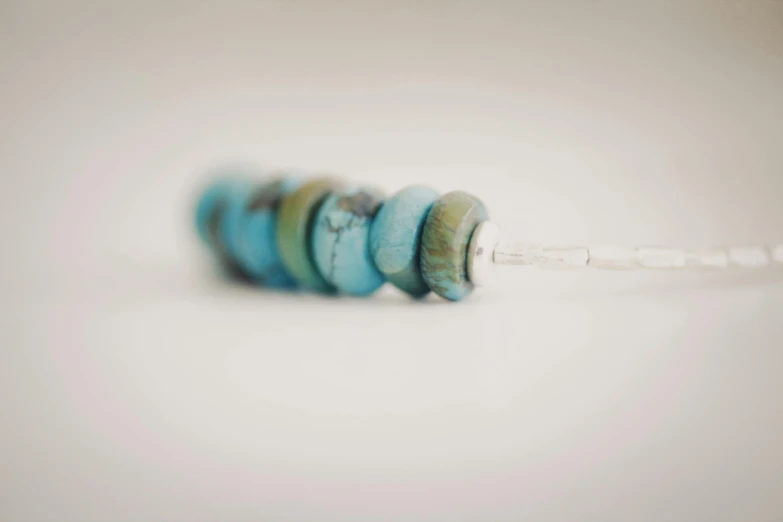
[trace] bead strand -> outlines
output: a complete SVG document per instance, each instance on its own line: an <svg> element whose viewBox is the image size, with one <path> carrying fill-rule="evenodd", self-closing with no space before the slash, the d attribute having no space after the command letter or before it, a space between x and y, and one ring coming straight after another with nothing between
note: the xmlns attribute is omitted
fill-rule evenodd
<svg viewBox="0 0 783 522"><path fill-rule="evenodd" d="M491 221L481 200L458 190L441 196L430 187L410 186L387 198L376 188L350 186L336 178L324 177L307 180L296 177L253 179L246 177L227 177L208 186L200 196L195 213L195 228L203 241L229 273L255 284L275 288L300 289L327 294L371 295L387 282L413 297L423 297L431 291L443 298L456 302L470 295L475 286L485 285L495 264L535 266L544 269L592 268L609 270L664 269L762 268L783 263L783 245L756 247L734 247L693 250L646 247L546 247L501 240L499 227Z"/></svg>
<svg viewBox="0 0 783 522"><path fill-rule="evenodd" d="M453 192L442 196L428 187L416 186L407 187L385 200L380 190L364 187L350 187L335 178L250 180L242 178L220 180L207 187L200 197L196 209L196 227L202 239L220 262L233 273L257 285L275 288L296 288L328 294L335 293L358 296L371 295L388 281L412 297L423 297L431 291L448 300L457 301L470 294L474 286L468 275L468 251L473 230L488 218L484 205L476 198L462 192Z"/></svg>

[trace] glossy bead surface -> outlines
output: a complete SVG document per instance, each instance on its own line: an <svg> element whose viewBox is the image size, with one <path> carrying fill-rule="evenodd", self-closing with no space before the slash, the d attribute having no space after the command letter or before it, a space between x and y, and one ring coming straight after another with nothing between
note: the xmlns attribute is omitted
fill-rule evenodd
<svg viewBox="0 0 783 522"><path fill-rule="evenodd" d="M473 196L456 190L445 195L434 204L427 217L422 236L421 265L423 277L429 288L440 296L453 301L461 300L472 292L474 285L469 281L467 271L467 253L472 233L478 224L488 219L488 214L482 202Z"/></svg>
<svg viewBox="0 0 783 522"><path fill-rule="evenodd" d="M313 258L311 246L311 233L317 212L328 195L341 188L341 182L331 178L322 178L309 181L281 200L277 218L277 234L276 241L281 259L286 270L296 280L299 285L308 290L326 293L334 292L335 288L320 273Z"/></svg>
<svg viewBox="0 0 783 522"><path fill-rule="evenodd" d="M369 243L370 227L382 202L377 192L359 189L354 189L334 193L328 197L321 206L315 221L312 234L312 251L316 265L324 278L342 293L359 296L369 295L382 286L385 281L383 276L373 263Z"/></svg>
<svg viewBox="0 0 783 522"><path fill-rule="evenodd" d="M226 219L236 229L236 254L239 264L254 282L275 288L291 288L296 286L295 280L286 271L281 260L276 241L277 228L277 212L282 198L300 186L303 181L297 178L276 179L261 184L244 198L241 205L230 207Z"/></svg>
<svg viewBox="0 0 783 522"><path fill-rule="evenodd" d="M370 247L373 260L378 269L384 274L387 280L403 291L415 297L425 296L430 290L422 276L420 262L421 239L426 217L439 196L435 190L424 186L411 186L402 190L384 202L372 225L370 235Z"/></svg>

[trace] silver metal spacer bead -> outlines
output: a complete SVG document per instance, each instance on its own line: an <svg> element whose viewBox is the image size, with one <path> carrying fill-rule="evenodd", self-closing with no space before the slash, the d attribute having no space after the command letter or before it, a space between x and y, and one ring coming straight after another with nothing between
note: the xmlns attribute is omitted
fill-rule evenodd
<svg viewBox="0 0 783 522"><path fill-rule="evenodd" d="M477 226L472 234L468 249L467 266L468 274L468 278L475 286L484 286L490 278L494 265L493 258L495 249L500 239L500 228L494 223L490 221L484 221Z"/></svg>

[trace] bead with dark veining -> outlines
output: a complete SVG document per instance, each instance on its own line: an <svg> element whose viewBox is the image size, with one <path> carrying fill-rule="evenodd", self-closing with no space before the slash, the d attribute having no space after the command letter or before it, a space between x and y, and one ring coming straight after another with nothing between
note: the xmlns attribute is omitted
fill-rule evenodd
<svg viewBox="0 0 783 522"><path fill-rule="evenodd" d="M467 269L467 251L472 233L478 224L488 219L488 214L482 202L473 196L463 192L455 191L442 196L431 209L426 220L422 237L421 264L423 278L431 290L440 296L452 301L457 301L469 295L473 289L473 284L468 280Z"/></svg>
<svg viewBox="0 0 783 522"><path fill-rule="evenodd" d="M309 181L284 197L280 203L277 220L277 246L285 269L304 289L325 293L335 292L335 287L322 276L314 261L311 245L312 231L318 211L324 201L332 192L342 187L341 181L331 178L322 178Z"/></svg>
<svg viewBox="0 0 783 522"><path fill-rule="evenodd" d="M343 293L359 296L369 295L382 286L385 281L383 275L375 266L370 252L369 241L370 226L381 205L380 193L370 190L355 189L333 193L324 202L317 215L312 234L312 251L317 267L325 279Z"/></svg>

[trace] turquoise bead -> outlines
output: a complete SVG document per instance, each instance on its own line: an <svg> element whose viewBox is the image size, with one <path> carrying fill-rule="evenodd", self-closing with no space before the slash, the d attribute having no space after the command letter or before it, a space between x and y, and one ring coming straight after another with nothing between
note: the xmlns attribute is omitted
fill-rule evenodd
<svg viewBox="0 0 783 522"><path fill-rule="evenodd" d="M254 183L244 190L231 193L226 199L224 213L220 225L220 233L225 248L230 257L239 261L239 249L242 220L244 216L244 209L247 202L259 186Z"/></svg>
<svg viewBox="0 0 783 522"><path fill-rule="evenodd" d="M216 215L219 217L225 210L224 206L228 195L236 191L242 192L248 182L243 179L236 178L232 179L222 179L208 185L200 194L197 203L195 213L195 224L198 235L201 239L210 246L214 246L214 238L216 219Z"/></svg>
<svg viewBox="0 0 783 522"><path fill-rule="evenodd" d="M370 249L375 265L385 276L387 280L403 291L415 297L425 296L430 290L423 278L420 265L420 254L421 238L426 217L439 196L435 190L424 186L410 186L400 191L385 202L375 218L370 230Z"/></svg>
<svg viewBox="0 0 783 522"><path fill-rule="evenodd" d="M341 292L352 295L362 296L371 294L383 285L384 277L374 264L370 253L369 240L370 227L381 205L381 200L375 192L364 190L349 190L331 194L323 203L318 212L312 231L312 250L316 266L324 278Z"/></svg>
<svg viewBox="0 0 783 522"><path fill-rule="evenodd" d="M250 279L259 284L275 288L291 288L296 286L295 281L283 266L276 243L277 209L283 197L292 192L302 184L302 180L293 178L270 181L259 185L252 191L245 194L239 204L230 206L225 219L225 226L230 230L226 235L232 239L230 247L236 254L237 261Z"/></svg>
<svg viewBox="0 0 783 522"><path fill-rule="evenodd" d="M195 223L197 231L202 240L220 257L223 262L229 265L237 264L234 250L230 247L231 241L225 234L225 218L231 208L252 190L252 184L249 180L240 178L231 178L215 182L206 188L199 199L196 208Z"/></svg>
<svg viewBox="0 0 783 522"><path fill-rule="evenodd" d="M331 294L337 289L324 278L315 263L312 251L312 238L313 226L319 209L328 196L342 187L342 182L333 178L319 178L308 181L282 199L277 214L277 247L285 269L292 275L300 287L312 291Z"/></svg>
<svg viewBox="0 0 783 522"><path fill-rule="evenodd" d="M422 237L421 264L423 277L428 286L438 295L453 301L457 301L469 295L473 289L473 285L469 280L467 274L467 252L471 236L477 225L488 219L488 214L482 202L476 198L463 192L456 191L446 194L437 201L428 214L425 224Z"/></svg>

